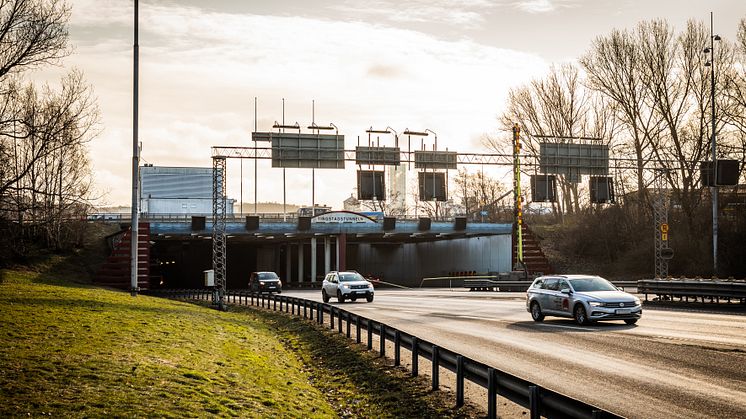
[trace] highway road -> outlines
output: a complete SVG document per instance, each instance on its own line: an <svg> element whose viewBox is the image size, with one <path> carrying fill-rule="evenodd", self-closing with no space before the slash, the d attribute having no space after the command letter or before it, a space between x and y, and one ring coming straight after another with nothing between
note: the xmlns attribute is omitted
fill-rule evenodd
<svg viewBox="0 0 746 419"><path fill-rule="evenodd" d="M392 326L522 378L627 417L654 418L692 418L697 417L746 418L746 315L645 307L642 318L634 327L618 322L600 323L581 328L569 320L548 317L543 323L534 323L525 308L525 293L473 292L443 289L397 290L379 289L373 303L359 301L341 304L345 309ZM283 294L321 301L320 291L287 291Z"/></svg>

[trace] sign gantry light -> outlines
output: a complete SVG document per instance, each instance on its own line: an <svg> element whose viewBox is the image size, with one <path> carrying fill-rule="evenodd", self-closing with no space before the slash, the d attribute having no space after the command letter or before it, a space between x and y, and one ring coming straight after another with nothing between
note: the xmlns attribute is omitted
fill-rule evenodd
<svg viewBox="0 0 746 419"><path fill-rule="evenodd" d="M385 175L384 170L376 170L376 165L391 166L397 166L401 165L400 150L398 146L398 133L392 128L387 126L385 130L379 130L375 129L371 126L366 132L368 135L368 146L360 146L358 136L358 144L355 150L355 159L356 163L359 167L357 174L357 182L358 200L386 201L386 195ZM374 145L370 134L394 134L394 147L381 146L378 137ZM367 165L369 170L363 170L362 165Z"/></svg>
<svg viewBox="0 0 746 419"><path fill-rule="evenodd" d="M437 148L437 134L428 128L423 131L414 131L407 129L403 133L409 136L418 136L422 137L420 150L414 150L414 158L415 168L423 169L418 175L419 195L420 201L447 201L447 170L452 169L457 169L457 153L449 151L439 151ZM424 137L429 136L429 132L433 134L434 138L433 150L426 150L424 143ZM432 172L427 172L427 169L432 169Z"/></svg>

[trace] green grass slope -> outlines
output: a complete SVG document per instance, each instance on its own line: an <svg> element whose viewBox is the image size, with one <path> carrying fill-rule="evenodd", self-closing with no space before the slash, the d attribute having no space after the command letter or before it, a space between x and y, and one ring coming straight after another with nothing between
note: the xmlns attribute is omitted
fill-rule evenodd
<svg viewBox="0 0 746 419"><path fill-rule="evenodd" d="M451 394L429 391L425 380L409 378L404 370L391 367L373 354L354 348L341 336L326 332L315 324L280 314L249 308L235 308L228 312L220 312L200 305L111 291L54 280L54 275L3 270L0 274L0 417L37 416L46 415L70 417L208 417L452 417L473 416L482 413L470 406L455 411Z"/></svg>

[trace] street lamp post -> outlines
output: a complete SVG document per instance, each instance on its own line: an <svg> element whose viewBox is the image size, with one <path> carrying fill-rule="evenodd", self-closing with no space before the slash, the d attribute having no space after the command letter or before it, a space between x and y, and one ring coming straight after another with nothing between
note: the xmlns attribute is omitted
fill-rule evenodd
<svg viewBox="0 0 746 419"><path fill-rule="evenodd" d="M704 49L705 54L710 54L710 60L704 65L711 67L710 75L711 77L711 118L712 122L711 135L711 155L712 163L711 168L712 172L710 185L712 206L712 225L713 275L718 276L717 260L718 240L718 199L717 176L717 157L716 134L715 89L714 43L714 41L720 41L721 37L717 34L713 34L713 13L711 12L710 46Z"/></svg>
<svg viewBox="0 0 746 419"><path fill-rule="evenodd" d="M138 24L139 12L139 5L138 0L134 1L134 34L133 57L133 131L132 182L131 213L131 243L130 254L131 258L130 263L130 291L132 296L136 296L138 291L138 256L139 234L139 214L138 210L139 204L138 200L139 196L138 188L139 178L139 157L138 126L138 115L139 71L139 28Z"/></svg>

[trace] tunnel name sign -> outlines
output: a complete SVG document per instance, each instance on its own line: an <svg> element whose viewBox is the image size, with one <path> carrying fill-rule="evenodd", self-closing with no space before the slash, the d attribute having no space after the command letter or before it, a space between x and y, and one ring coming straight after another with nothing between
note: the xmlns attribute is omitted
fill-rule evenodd
<svg viewBox="0 0 746 419"><path fill-rule="evenodd" d="M370 218L364 215L346 211L332 211L315 216L311 220L312 223L354 223L358 224L362 223L369 224L376 224L376 222Z"/></svg>

